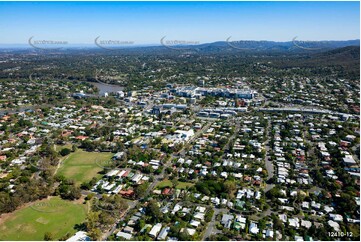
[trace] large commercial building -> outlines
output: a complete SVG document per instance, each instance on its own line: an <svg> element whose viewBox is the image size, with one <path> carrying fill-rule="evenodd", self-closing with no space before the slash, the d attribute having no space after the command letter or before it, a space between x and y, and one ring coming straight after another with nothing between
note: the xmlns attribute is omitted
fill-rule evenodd
<svg viewBox="0 0 361 242"><path fill-rule="evenodd" d="M174 93L179 96L191 98L196 98L202 96L216 96L230 98L251 99L257 97L257 91L250 89L244 89L222 88L210 88L196 87L189 86L185 87L179 87L170 91L174 92Z"/></svg>

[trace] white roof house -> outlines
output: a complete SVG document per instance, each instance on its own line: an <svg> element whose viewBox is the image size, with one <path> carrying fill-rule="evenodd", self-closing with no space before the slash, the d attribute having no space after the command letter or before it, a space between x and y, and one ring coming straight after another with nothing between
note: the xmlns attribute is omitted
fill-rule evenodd
<svg viewBox="0 0 361 242"><path fill-rule="evenodd" d="M115 235L118 237L122 237L126 239L126 240L130 240L132 237L133 236L129 233L123 232L119 232Z"/></svg>
<svg viewBox="0 0 361 242"><path fill-rule="evenodd" d="M181 208L182 210L182 206L181 205L177 203L174 207L172 211L172 214L174 214L180 210Z"/></svg>
<svg viewBox="0 0 361 242"><path fill-rule="evenodd" d="M157 240L165 240L167 236L169 231L170 231L170 227L166 227L164 228L163 228L161 232L159 234L157 238Z"/></svg>
<svg viewBox="0 0 361 242"><path fill-rule="evenodd" d="M288 221L290 226L297 228L299 228L299 220L296 216L296 218L289 218Z"/></svg>
<svg viewBox="0 0 361 242"><path fill-rule="evenodd" d="M240 223L244 223L245 225L246 222L246 218L244 217L241 216L243 215L237 215L236 217L236 221Z"/></svg>
<svg viewBox="0 0 361 242"><path fill-rule="evenodd" d="M115 169L110 171L104 176L111 177L117 175L119 172L119 170Z"/></svg>
<svg viewBox="0 0 361 242"><path fill-rule="evenodd" d="M301 226L302 226L308 229L312 226L312 222L310 221L305 220L301 220Z"/></svg>
<svg viewBox="0 0 361 242"><path fill-rule="evenodd" d="M204 213L206 209L206 208L201 206L197 206L196 209L198 211L202 213Z"/></svg>
<svg viewBox="0 0 361 242"><path fill-rule="evenodd" d="M347 156L343 158L343 162L349 165L357 164L353 157L351 155L347 155Z"/></svg>
<svg viewBox="0 0 361 242"><path fill-rule="evenodd" d="M205 214L200 212L196 212L194 215L194 218L198 219L202 221L204 220Z"/></svg>
<svg viewBox="0 0 361 242"><path fill-rule="evenodd" d="M258 234L259 233L259 229L257 224L255 222L251 222L249 229L249 232L253 234Z"/></svg>
<svg viewBox="0 0 361 242"><path fill-rule="evenodd" d="M338 223L331 220L329 220L328 223L329 226L333 228L336 232L339 231L340 231L340 225Z"/></svg>
<svg viewBox="0 0 361 242"><path fill-rule="evenodd" d="M158 223L154 225L149 233L150 236L154 238L155 238L161 229L162 228L162 224L160 223Z"/></svg>
<svg viewBox="0 0 361 242"><path fill-rule="evenodd" d="M194 227L198 227L200 224L200 222L195 220L191 220L190 223L190 225Z"/></svg>
<svg viewBox="0 0 361 242"><path fill-rule="evenodd" d="M273 238L274 235L274 231L270 229L265 230L263 231L264 235L264 237L268 237Z"/></svg>
<svg viewBox="0 0 361 242"><path fill-rule="evenodd" d="M195 234L196 230L197 229L187 228L186 227L186 231L187 231L189 235L193 236Z"/></svg>
<svg viewBox="0 0 361 242"><path fill-rule="evenodd" d="M75 235L66 240L67 241L71 242L74 241L90 241L90 239L87 235L86 232L82 231L78 231Z"/></svg>
<svg viewBox="0 0 361 242"><path fill-rule="evenodd" d="M337 222L343 221L343 216L339 214L329 214L330 219L334 220L335 221L339 221Z"/></svg>
<svg viewBox="0 0 361 242"><path fill-rule="evenodd" d="M143 176L142 174L135 174L137 175L133 176L132 181L136 183L138 183L141 179Z"/></svg>

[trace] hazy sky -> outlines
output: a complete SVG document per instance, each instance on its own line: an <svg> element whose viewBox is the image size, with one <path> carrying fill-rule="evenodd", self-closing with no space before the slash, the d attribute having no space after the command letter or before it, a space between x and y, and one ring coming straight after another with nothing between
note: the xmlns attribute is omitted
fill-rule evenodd
<svg viewBox="0 0 361 242"><path fill-rule="evenodd" d="M70 44L89 43L94 43L94 39L98 36L105 40L133 41L137 44L158 44L163 36L170 40L198 41L202 43L225 40L231 35L233 40L262 40L289 41L296 36L301 40L338 40L359 39L360 33L360 9L359 2L34 2L0 2L0 44L26 44L31 35L38 40L47 40L66 41Z"/></svg>

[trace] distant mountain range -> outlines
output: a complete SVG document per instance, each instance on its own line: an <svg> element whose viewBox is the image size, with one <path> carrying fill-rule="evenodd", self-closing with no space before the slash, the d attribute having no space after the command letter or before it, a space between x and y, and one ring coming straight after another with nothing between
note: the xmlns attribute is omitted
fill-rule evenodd
<svg viewBox="0 0 361 242"><path fill-rule="evenodd" d="M213 52L245 51L246 52L277 52L290 51L294 52L305 51L315 51L340 48L350 46L360 46L360 40L330 41L304 41L295 39L292 41L283 42L267 41L260 41L240 40L234 41L232 40L194 45L168 45L164 44L154 45L129 45L125 48L115 49L116 50L131 50L138 49L159 50L159 48L165 48L176 51L186 51ZM101 49L95 45L89 44L68 44L63 46L62 50L69 49ZM33 49L33 47L27 44L0 44L0 49Z"/></svg>
<svg viewBox="0 0 361 242"><path fill-rule="evenodd" d="M329 66L340 67L342 68L337 70L339 74L344 77L346 76L350 78L359 78L360 68L360 46L347 46L328 50L324 50L316 52L312 51L308 52L285 54L280 57L275 56L275 58L272 58L272 65L279 67L288 68L296 67L305 68L312 68L318 66ZM272 54L268 55L272 57Z"/></svg>
<svg viewBox="0 0 361 242"><path fill-rule="evenodd" d="M360 46L360 40L332 41L300 41L296 39L293 41L282 42L268 41L221 41L208 44L203 44L196 46L199 50L211 51L209 50L218 50L226 48L236 49L242 51L258 52L269 51L298 51L300 50L313 51L338 48L350 46Z"/></svg>

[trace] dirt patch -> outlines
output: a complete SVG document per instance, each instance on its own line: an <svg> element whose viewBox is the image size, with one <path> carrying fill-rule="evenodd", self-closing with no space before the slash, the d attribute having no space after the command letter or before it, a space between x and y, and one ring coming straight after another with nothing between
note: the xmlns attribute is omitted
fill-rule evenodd
<svg viewBox="0 0 361 242"><path fill-rule="evenodd" d="M74 200L73 203L76 204L83 204L85 200L85 196L81 196L78 200Z"/></svg>
<svg viewBox="0 0 361 242"><path fill-rule="evenodd" d="M39 218L35 221L42 224L48 224L49 221L46 219L42 217Z"/></svg>

